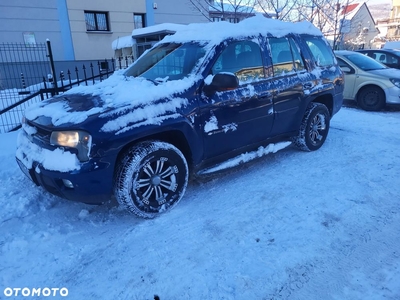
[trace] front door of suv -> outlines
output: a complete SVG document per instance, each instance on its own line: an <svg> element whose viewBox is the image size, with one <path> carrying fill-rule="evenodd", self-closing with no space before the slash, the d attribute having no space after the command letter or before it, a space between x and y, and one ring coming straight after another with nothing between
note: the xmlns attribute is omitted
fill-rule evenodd
<svg viewBox="0 0 400 300"><path fill-rule="evenodd" d="M273 71L272 80L275 88L274 93L274 111L275 119L272 134L276 135L290 132L296 129L298 121L298 114L301 104L302 99L305 97L304 92L305 89L311 89L313 85L313 81L307 81L306 70L305 65L295 42L291 37L274 38L270 37L268 41L271 54L271 62Z"/></svg>
<svg viewBox="0 0 400 300"><path fill-rule="evenodd" d="M262 51L258 42L255 38L241 41L232 41L228 43L211 68L210 75L214 75L218 73L227 72L235 74L239 80L239 87L233 90L229 90L216 93L210 97L202 95L200 111L202 116L204 143L204 158L207 159L222 155L245 146L255 144L267 138L273 125L272 96L270 84L265 78L262 55Z"/></svg>

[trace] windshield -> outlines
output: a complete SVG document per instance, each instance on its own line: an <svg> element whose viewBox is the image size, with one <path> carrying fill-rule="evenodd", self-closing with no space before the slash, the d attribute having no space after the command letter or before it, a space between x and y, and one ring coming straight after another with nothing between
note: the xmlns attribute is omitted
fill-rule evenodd
<svg viewBox="0 0 400 300"><path fill-rule="evenodd" d="M350 54L344 55L345 57L359 68L365 71L383 69L387 68L387 67L371 58L365 55L358 53L354 53Z"/></svg>
<svg viewBox="0 0 400 300"><path fill-rule="evenodd" d="M186 43L182 44L170 43L165 44L161 44L143 55L143 56L125 72L125 76L142 77L152 81L159 82L182 79L190 74L199 60L201 58L205 55L205 51L203 47L195 43Z"/></svg>

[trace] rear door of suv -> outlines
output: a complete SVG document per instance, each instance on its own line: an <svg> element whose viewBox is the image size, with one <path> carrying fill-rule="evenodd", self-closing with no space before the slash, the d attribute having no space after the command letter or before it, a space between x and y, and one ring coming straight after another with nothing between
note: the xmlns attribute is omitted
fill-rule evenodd
<svg viewBox="0 0 400 300"><path fill-rule="evenodd" d="M274 95L273 99L274 105L274 113L275 117L274 126L271 134L275 135L293 131L298 125L298 116L304 114L299 112L305 97L305 92L313 87L314 83L309 76L306 76L308 71L306 67L298 46L293 38L289 36L280 38L272 37L268 38L268 45L270 53L269 58L269 64L272 71L270 74L274 89Z"/></svg>

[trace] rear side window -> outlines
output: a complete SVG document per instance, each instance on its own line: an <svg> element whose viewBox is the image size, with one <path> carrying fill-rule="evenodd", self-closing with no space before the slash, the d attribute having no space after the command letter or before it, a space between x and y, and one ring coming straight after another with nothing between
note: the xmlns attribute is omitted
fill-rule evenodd
<svg viewBox="0 0 400 300"><path fill-rule="evenodd" d="M238 78L241 84L264 78L264 74L263 65L260 46L256 43L252 41L237 41L235 42L231 42L222 52L212 68L212 74L215 74L223 72L227 72L234 73Z"/></svg>
<svg viewBox="0 0 400 300"><path fill-rule="evenodd" d="M303 41L304 39L313 56L317 66L323 67L332 66L335 62L335 60L331 49L323 39L319 37L307 36L303 36Z"/></svg>
<svg viewBox="0 0 400 300"><path fill-rule="evenodd" d="M303 61L297 46L292 38L269 38L269 45L271 50L271 54L272 62L273 66L274 76L279 76L283 75L287 73L300 71L305 69Z"/></svg>

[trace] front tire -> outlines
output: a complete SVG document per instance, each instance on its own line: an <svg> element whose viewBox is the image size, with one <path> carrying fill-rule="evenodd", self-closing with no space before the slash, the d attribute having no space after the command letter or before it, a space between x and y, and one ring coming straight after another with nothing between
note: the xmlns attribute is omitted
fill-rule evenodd
<svg viewBox="0 0 400 300"><path fill-rule="evenodd" d="M314 151L319 149L324 143L328 134L330 126L330 114L327 108L324 104L318 103L311 103L307 109L303 118L300 128L298 136L292 138L292 142L300 149L306 151Z"/></svg>
<svg viewBox="0 0 400 300"><path fill-rule="evenodd" d="M378 111L384 108L386 100L384 92L378 87L372 86L368 86L359 91L357 98L357 100L358 106L364 110L369 111Z"/></svg>
<svg viewBox="0 0 400 300"><path fill-rule="evenodd" d="M115 177L114 194L119 204L138 216L145 218L152 218L176 206L183 196L188 183L188 166L185 158L181 151L173 145L159 141L143 142L132 147L127 153L123 155L116 170Z"/></svg>

